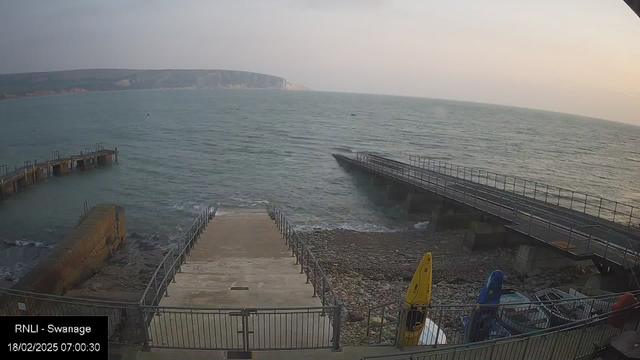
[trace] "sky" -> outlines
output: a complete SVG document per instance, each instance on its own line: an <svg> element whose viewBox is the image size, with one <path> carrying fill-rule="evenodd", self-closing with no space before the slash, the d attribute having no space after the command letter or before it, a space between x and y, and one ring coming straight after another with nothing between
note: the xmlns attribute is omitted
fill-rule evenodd
<svg viewBox="0 0 640 360"><path fill-rule="evenodd" d="M482 102L558 111L640 125L640 18L621 0L461 0L457 1L427 0L183 0L0 0L0 73L64 70L83 68L190 69L223 69L252 71L285 77L288 81L305 85L315 90L388 94Z"/></svg>

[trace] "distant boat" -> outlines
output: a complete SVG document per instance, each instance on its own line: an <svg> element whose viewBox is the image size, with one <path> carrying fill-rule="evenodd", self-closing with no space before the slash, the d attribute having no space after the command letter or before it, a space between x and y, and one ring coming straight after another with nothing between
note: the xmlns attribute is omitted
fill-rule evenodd
<svg viewBox="0 0 640 360"><path fill-rule="evenodd" d="M552 327L565 324L572 322L590 318L597 313L586 302L579 298L561 290L552 288L539 291L534 294L535 300L542 303L543 308L550 318Z"/></svg>
<svg viewBox="0 0 640 360"><path fill-rule="evenodd" d="M500 301L501 306L496 313L498 321L502 326L512 334L521 334L548 328L550 324L549 316L543 311L541 306L532 304L529 298L521 293L512 289L503 289ZM509 306L510 303L515 305Z"/></svg>

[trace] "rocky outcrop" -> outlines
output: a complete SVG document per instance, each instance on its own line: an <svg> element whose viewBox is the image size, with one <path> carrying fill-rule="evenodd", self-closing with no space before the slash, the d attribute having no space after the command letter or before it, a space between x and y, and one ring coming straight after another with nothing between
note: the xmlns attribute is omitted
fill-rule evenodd
<svg viewBox="0 0 640 360"><path fill-rule="evenodd" d="M37 73L10 74L0 75L0 100L24 97L95 91L137 90L150 89L193 88L206 89L268 89L291 90L310 90L302 85L291 83L281 77L250 72L223 70L140 70L118 69L89 69L79 70Z"/></svg>

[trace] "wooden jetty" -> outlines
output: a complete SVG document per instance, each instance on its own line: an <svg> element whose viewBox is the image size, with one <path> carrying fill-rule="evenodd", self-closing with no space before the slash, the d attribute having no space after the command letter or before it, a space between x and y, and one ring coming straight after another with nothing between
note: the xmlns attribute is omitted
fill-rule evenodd
<svg viewBox="0 0 640 360"><path fill-rule="evenodd" d="M86 148L77 155L72 155L69 157L61 157L58 151L52 151L51 159L44 162L32 161L25 161L22 167L15 166L13 171L8 171L7 165L0 165L0 202L26 189L29 185L43 180L51 176L63 176L74 170L87 170L97 166L108 165L114 161L118 162L118 152L117 147L113 150L106 149L99 143L95 151L91 148Z"/></svg>

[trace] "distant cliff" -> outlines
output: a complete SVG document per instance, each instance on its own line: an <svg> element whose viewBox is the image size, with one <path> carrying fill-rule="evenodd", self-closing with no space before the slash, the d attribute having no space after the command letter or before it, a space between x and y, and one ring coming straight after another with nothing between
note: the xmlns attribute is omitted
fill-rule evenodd
<svg viewBox="0 0 640 360"><path fill-rule="evenodd" d="M0 75L0 100L32 96L99 91L181 88L219 89L269 89L292 90L310 90L304 86L291 83L280 77L250 72L223 70L141 70L119 69L88 69L82 70L30 73Z"/></svg>

